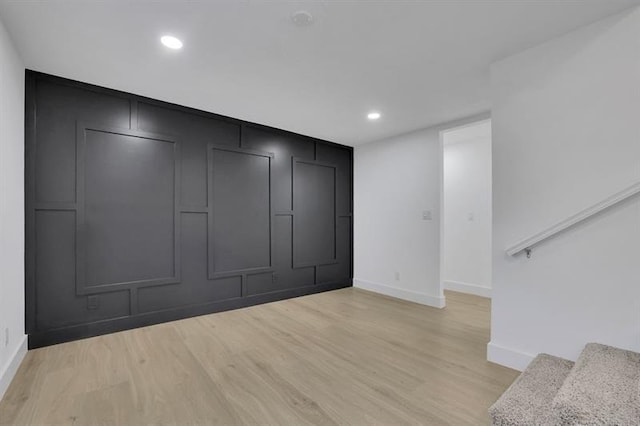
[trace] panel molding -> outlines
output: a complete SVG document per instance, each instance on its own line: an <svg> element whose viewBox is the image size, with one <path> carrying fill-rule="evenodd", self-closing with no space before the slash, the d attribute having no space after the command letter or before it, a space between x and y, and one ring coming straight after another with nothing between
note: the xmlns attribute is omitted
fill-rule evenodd
<svg viewBox="0 0 640 426"><path fill-rule="evenodd" d="M317 266L329 265L338 263L337 254L337 221L339 217L337 210L337 196L336 192L337 178L337 165L330 163L313 160L309 160L292 156L292 174L291 183L292 181L291 203L292 209L290 213L293 219L292 222L292 268L296 269L308 267L315 267L317 276ZM310 261L299 261L297 254L297 248L296 239L297 227L295 203L296 183L295 179L297 166L299 164L307 164L320 167L325 167L333 169L333 231L333 258Z"/></svg>
<svg viewBox="0 0 640 426"><path fill-rule="evenodd" d="M352 286L352 281L350 280L298 287L293 289L280 290L244 297L240 297L170 309L143 313L130 317L123 317L97 321L89 323L41 331L35 331L29 334L28 342L29 350L41 347L99 335L107 333L135 328L202 315L242 308L289 298L309 295L325 291L335 290Z"/></svg>
<svg viewBox="0 0 640 426"><path fill-rule="evenodd" d="M207 147L207 212L208 218L207 222L208 226L207 233L207 262L208 266L207 276L209 280L240 276L242 277L242 295L246 295L246 274L252 274L271 272L274 270L273 264L274 242L273 233L274 235L272 176L272 171L274 154L270 152L244 148L238 148L225 145L218 145L210 142ZM215 203L213 190L214 170L214 151L221 151L261 157L268 159L269 217L269 264L261 267L242 268L222 271L216 271L215 266L214 229L215 220L213 210L214 203Z"/></svg>
<svg viewBox="0 0 640 426"><path fill-rule="evenodd" d="M69 202L37 202L34 207L36 211L77 211L77 204Z"/></svg>
<svg viewBox="0 0 640 426"><path fill-rule="evenodd" d="M208 213L208 207L206 206L187 206L183 205L180 209L180 213Z"/></svg>
<svg viewBox="0 0 640 426"><path fill-rule="evenodd" d="M111 89L32 71L26 69L25 92L25 318L30 348L38 347L147 325L351 286L353 270L353 226L350 226L350 247L344 247L347 229L341 225L353 207L353 148L279 129ZM55 283L65 292L57 299L44 296L49 289L46 280L38 280L36 261L38 255L36 214L65 213L77 217L79 206L77 183L77 143L79 122L90 127L104 128L127 135L137 135L178 142L174 178L182 181L174 187L174 195L182 197L173 200L175 246L171 257L171 155L168 145L158 147L163 166L161 196L149 198L161 203L164 215L158 217L157 228L163 231L158 252L163 263L149 261L149 271L158 271L152 275L141 275L136 263L128 263L126 275L110 266L103 270L96 255L107 256L109 252L91 244L87 267L96 267L98 282L123 281L129 277L158 277L163 279L112 283L106 286L89 287L86 294L77 294L77 265L77 222L65 227L65 262ZM272 155L269 166L269 233L270 263L264 267L221 272L214 277L209 276L209 167L208 158L210 145L227 150ZM334 173L334 205L339 214L334 225L334 251L337 261L331 263L349 262L350 277L342 277L314 264L293 269L293 193L288 197L289 189L293 189L293 157L317 164L317 160L336 162ZM49 170L58 169L64 181L52 189L64 188L64 193L49 190L47 181L40 187L37 180L42 169L36 159L46 148L63 149L60 156L66 163L58 166L55 159L46 160ZM144 223L147 210L154 219L152 207L137 204L133 190L121 195L115 186L105 186L116 198L136 204L140 222L130 222L124 217L125 223ZM151 312L146 309L150 295L161 298L183 291L194 292L183 304L169 296ZM255 265L266 263L266 235L254 239L261 247L246 255ZM197 237L182 223L183 215L199 214ZM322 252L306 246L302 252L308 259L317 254L330 254L329 236L323 241ZM96 161L98 175L89 175L87 190L95 183L108 181L93 179L110 174ZM40 119L54 104L60 123ZM69 318L68 323L41 321L53 312ZM101 236L118 224L99 217ZM225 267L243 266L243 256L238 256L218 265ZM322 209L322 226L329 231L329 209ZM98 193L86 194L89 202L109 201ZM45 139L54 146L39 146L50 131L55 131L56 137ZM184 198L192 184L197 185L197 196ZM310 209L303 218L311 226L315 217ZM265 196L254 206L262 212L267 201ZM87 158L87 166L102 157L98 154ZM104 145L92 145L89 138L89 154L97 147L109 149ZM324 200L329 200L328 186L322 186ZM177 261L176 274L171 274L171 260ZM280 227L285 216L291 218L285 229ZM255 232L266 229L267 221L263 220ZM198 168L198 174L186 174L191 166ZM119 234L117 241L129 241L125 234ZM187 241L197 238L197 249ZM217 294L221 297L203 298L199 296ZM320 182L330 179L325 171ZM101 136L99 140L108 143L109 137ZM55 252L43 252L43 259ZM58 179L57 172L46 175ZM213 119L205 124L200 118ZM343 249L351 252L348 260ZM340 150L322 150L325 146ZM235 238L223 232L224 238ZM351 202L346 205L347 192ZM249 190L257 195L264 192ZM111 297L119 292L117 300Z"/></svg>
<svg viewBox="0 0 640 426"><path fill-rule="evenodd" d="M36 134L37 130L36 121L36 105L37 93L36 86L37 79L33 74L27 73L25 80L25 325L26 333L30 333L36 329L37 319L36 298L36 211Z"/></svg>
<svg viewBox="0 0 640 426"><path fill-rule="evenodd" d="M129 290L141 287L174 284L180 283L181 277L179 205L180 195L180 180L181 172L180 143L171 136L136 130L77 121L76 126L76 261L76 277L75 281L76 295L80 296L97 294L123 290ZM87 130L150 140L173 144L174 148L173 228L173 268L174 272L173 276L102 284L87 286L86 279L86 220L85 187L86 173L85 169L86 155L86 134Z"/></svg>

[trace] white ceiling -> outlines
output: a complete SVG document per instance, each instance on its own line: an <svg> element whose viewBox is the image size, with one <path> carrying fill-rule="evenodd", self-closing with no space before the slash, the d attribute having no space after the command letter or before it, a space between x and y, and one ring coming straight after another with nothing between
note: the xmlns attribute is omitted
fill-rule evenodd
<svg viewBox="0 0 640 426"><path fill-rule="evenodd" d="M640 0L456 0L408 1L242 1L48 0L0 0L0 17L13 38L28 68L164 100L351 145L371 141L490 109L489 63L616 12L640 4ZM159 36L169 33L178 36L185 43L182 51L169 51L159 44ZM291 23L290 14L303 8L314 15L313 25L300 28ZM378 122L368 122L366 113L375 109L384 114Z"/></svg>

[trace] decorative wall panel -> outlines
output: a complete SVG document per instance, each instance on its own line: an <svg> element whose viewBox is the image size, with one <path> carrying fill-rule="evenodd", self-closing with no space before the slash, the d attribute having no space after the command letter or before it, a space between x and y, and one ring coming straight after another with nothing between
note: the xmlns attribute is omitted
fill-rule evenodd
<svg viewBox="0 0 640 426"><path fill-rule="evenodd" d="M169 137L126 129L120 129L79 123L76 132L77 214L76 244L78 248L76 278L78 294L90 294L124 288L175 283L180 281L178 209L177 211L180 169L180 152L178 142Z"/></svg>
<svg viewBox="0 0 640 426"><path fill-rule="evenodd" d="M262 271L271 269L271 202L270 175L272 154L255 150L237 149L220 146L211 146L209 150L209 240L210 278Z"/></svg>
<svg viewBox="0 0 640 426"><path fill-rule="evenodd" d="M26 103L26 314L30 348L141 326L349 286L352 280L352 149L305 136L27 70Z"/></svg>
<svg viewBox="0 0 640 426"><path fill-rule="evenodd" d="M313 266L336 263L336 165L293 158L293 215L294 219L293 238L293 267Z"/></svg>

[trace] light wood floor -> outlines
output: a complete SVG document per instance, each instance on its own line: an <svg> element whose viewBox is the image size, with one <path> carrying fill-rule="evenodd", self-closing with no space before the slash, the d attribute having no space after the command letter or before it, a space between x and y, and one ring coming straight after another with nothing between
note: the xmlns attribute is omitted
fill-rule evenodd
<svg viewBox="0 0 640 426"><path fill-rule="evenodd" d="M350 288L336 291L152 326L30 351L0 405L0 424L147 425L151 424L352 425L387 425L420 424L480 425L488 423L487 409L518 375L515 371L485 361L486 345L489 338L489 300L447 291L447 308L439 310Z"/></svg>

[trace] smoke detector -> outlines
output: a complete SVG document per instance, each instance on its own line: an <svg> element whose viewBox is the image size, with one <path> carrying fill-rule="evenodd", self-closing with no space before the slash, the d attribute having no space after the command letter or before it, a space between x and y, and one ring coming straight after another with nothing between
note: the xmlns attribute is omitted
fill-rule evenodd
<svg viewBox="0 0 640 426"><path fill-rule="evenodd" d="M296 26L301 27L305 27L311 25L313 22L313 16L310 12L303 10L294 12L291 16L291 20Z"/></svg>

